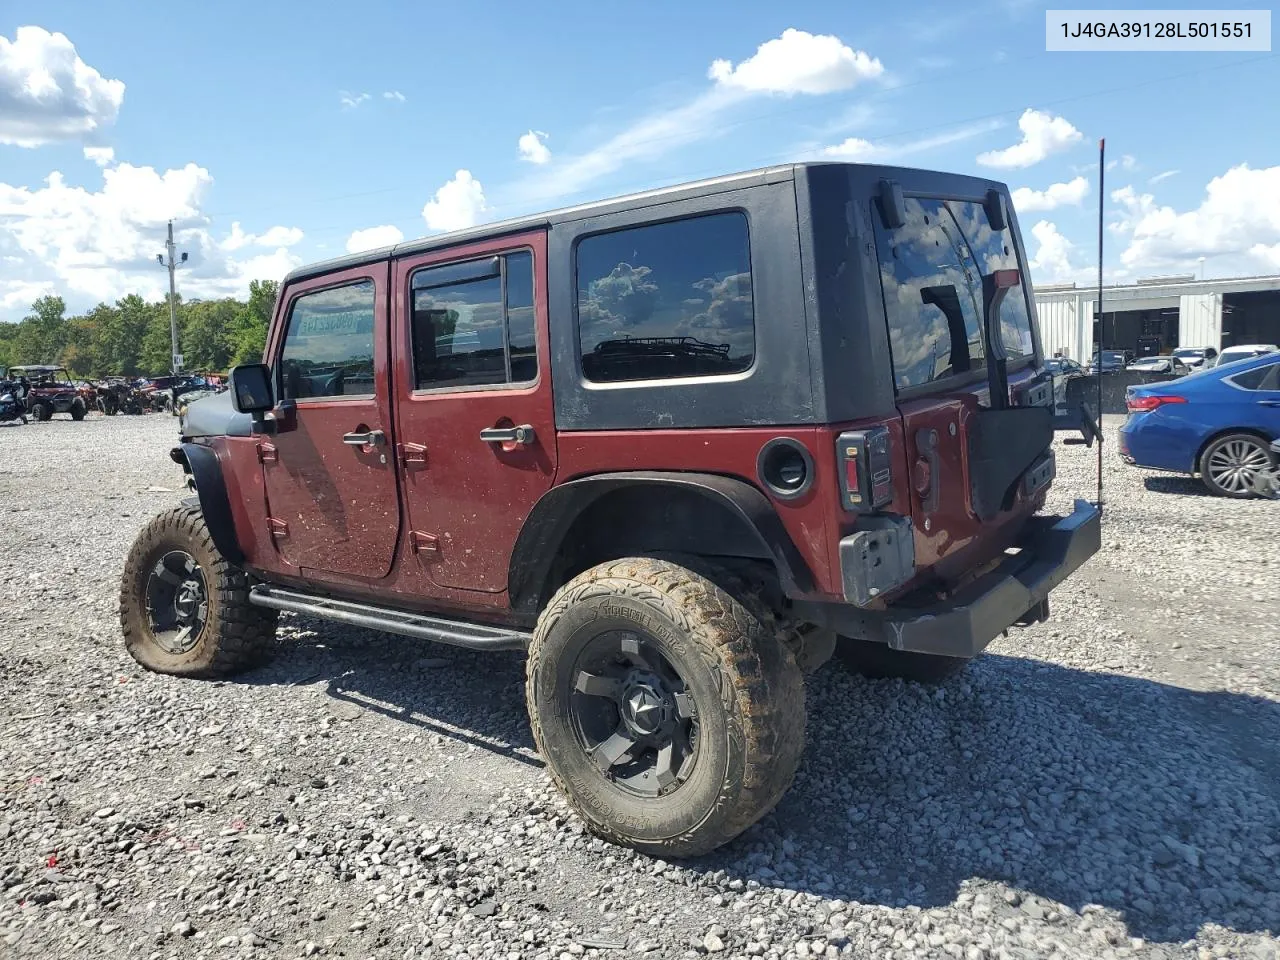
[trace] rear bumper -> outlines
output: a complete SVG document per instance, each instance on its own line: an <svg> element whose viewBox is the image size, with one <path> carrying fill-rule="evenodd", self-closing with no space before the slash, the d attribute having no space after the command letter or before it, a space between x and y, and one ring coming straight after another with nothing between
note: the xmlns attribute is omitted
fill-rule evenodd
<svg viewBox="0 0 1280 960"><path fill-rule="evenodd" d="M893 649L963 658L974 657L1012 625L1045 619L1049 593L1101 549L1101 516L1098 507L1079 499L1072 514L1064 517L1033 517L1017 543L1018 552L1008 556L993 570L945 601L929 606L872 611L845 604L798 604L797 614L845 635L883 642Z"/></svg>

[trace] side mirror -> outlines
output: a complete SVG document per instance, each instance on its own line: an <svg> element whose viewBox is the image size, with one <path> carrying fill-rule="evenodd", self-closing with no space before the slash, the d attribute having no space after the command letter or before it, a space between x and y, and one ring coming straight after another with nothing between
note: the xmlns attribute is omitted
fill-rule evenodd
<svg viewBox="0 0 1280 960"><path fill-rule="evenodd" d="M236 410L242 413L261 414L273 408L274 400L270 369L263 363L251 363L237 366L230 371L230 381L233 403Z"/></svg>

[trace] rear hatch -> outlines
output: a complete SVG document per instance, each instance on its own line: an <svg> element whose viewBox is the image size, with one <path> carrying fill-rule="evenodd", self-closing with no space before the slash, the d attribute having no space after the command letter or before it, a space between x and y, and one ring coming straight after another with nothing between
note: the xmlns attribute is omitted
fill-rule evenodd
<svg viewBox="0 0 1280 960"><path fill-rule="evenodd" d="M916 568L953 583L1004 551L1039 506L1052 479L1053 379L1040 373L1035 314L1016 227L1003 189L990 191L982 200L881 193L873 220L898 407L904 433L905 465L910 482Z"/></svg>

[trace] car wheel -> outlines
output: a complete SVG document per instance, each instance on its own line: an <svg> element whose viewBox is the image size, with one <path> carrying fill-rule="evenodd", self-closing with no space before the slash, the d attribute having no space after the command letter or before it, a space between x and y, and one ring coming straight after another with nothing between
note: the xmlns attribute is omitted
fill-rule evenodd
<svg viewBox="0 0 1280 960"><path fill-rule="evenodd" d="M52 409L48 404L41 402L37 402L31 406L30 411L33 418L40 422L45 422L50 420L52 415Z"/></svg>
<svg viewBox="0 0 1280 960"><path fill-rule="evenodd" d="M557 785L592 831L609 841L666 858L705 854L740 834L774 806L790 786L804 746L804 684L795 660L750 601L734 594L742 586L716 570L703 575L669 560L632 558L605 563L583 572L559 590L541 616L530 647L527 671L527 698L535 741Z"/></svg>
<svg viewBox="0 0 1280 960"><path fill-rule="evenodd" d="M277 612L250 605L248 577L219 554L198 508L176 507L153 518L138 535L128 557L121 583L120 616L127 651L139 664L155 672L192 677L227 676L263 663L277 624Z"/></svg>
<svg viewBox="0 0 1280 960"><path fill-rule="evenodd" d="M965 658L958 658L908 651L894 650L882 642L840 636L836 652L840 660L855 673L874 679L895 678L927 684L939 683L963 670L970 661Z"/></svg>
<svg viewBox="0 0 1280 960"><path fill-rule="evenodd" d="M1270 468L1271 463L1266 441L1256 435L1239 433L1225 435L1214 440L1204 449L1199 462L1201 480L1211 492L1221 496L1242 499L1254 497L1258 482Z"/></svg>
<svg viewBox="0 0 1280 960"><path fill-rule="evenodd" d="M82 421L87 413L86 407L83 401L78 399L72 403L68 411L74 421Z"/></svg>

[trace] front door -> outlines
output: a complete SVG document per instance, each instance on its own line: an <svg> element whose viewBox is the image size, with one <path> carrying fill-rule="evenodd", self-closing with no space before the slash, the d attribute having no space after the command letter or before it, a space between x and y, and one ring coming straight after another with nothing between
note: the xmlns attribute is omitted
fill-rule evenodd
<svg viewBox="0 0 1280 960"><path fill-rule="evenodd" d="M399 462L410 530L409 543L429 577L439 586L498 595L507 589L508 567L514 542L535 503L553 484L556 466L556 440L548 356L545 233L537 232L404 259L394 266L394 342L398 345L395 378Z"/></svg>
<svg viewBox="0 0 1280 960"><path fill-rule="evenodd" d="M303 572L364 578L381 578L390 571L398 535L399 514L387 379L387 262L307 280L286 289L281 315L287 318L283 336L276 336L269 353L278 399L275 415L278 431L259 444L274 542L283 558Z"/></svg>

